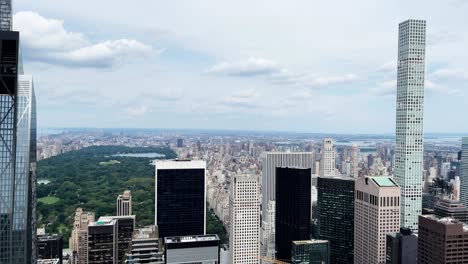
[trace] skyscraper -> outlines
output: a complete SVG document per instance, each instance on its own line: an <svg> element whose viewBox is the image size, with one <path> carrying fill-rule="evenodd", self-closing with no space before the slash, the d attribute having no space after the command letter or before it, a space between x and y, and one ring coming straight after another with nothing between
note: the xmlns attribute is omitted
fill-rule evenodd
<svg viewBox="0 0 468 264"><path fill-rule="evenodd" d="M204 235L206 226L206 182L205 178L206 162L199 160L155 160L153 164L156 166L155 183L155 225L157 225L159 230L159 237L162 238L169 236Z"/></svg>
<svg viewBox="0 0 468 264"><path fill-rule="evenodd" d="M260 188L258 176L250 175L236 175L231 185L229 205L230 217L229 239L230 247L230 263L234 264L253 263L259 263L258 257L260 253Z"/></svg>
<svg viewBox="0 0 468 264"><path fill-rule="evenodd" d="M36 123L35 100L32 77L22 75L22 64L19 55L19 33L11 31L11 1L0 1L1 14L0 19L1 27L8 31L0 31L0 67L3 69L0 74L0 133L2 150L0 154L0 204L0 263L30 263L36 261L36 199L35 195L36 177Z"/></svg>
<svg viewBox="0 0 468 264"><path fill-rule="evenodd" d="M55 234L51 235L46 234L44 235L39 235L38 238L37 245L38 259L55 259L55 258L59 259L59 264L62 264L63 258L62 251L63 253L63 237L64 236Z"/></svg>
<svg viewBox="0 0 468 264"><path fill-rule="evenodd" d="M415 232L418 228L418 216L422 211L422 184L423 162L423 119L425 64L426 28L426 22L422 20L408 20L399 24L398 57L396 125L396 140L395 171L394 173L395 179L401 188L401 226L409 228Z"/></svg>
<svg viewBox="0 0 468 264"><path fill-rule="evenodd" d="M0 0L0 31L11 31L13 26L12 25L12 1L10 0Z"/></svg>
<svg viewBox="0 0 468 264"><path fill-rule="evenodd" d="M303 240L301 241L292 241L292 247L291 260L293 264L303 264L307 263L312 264L330 264L330 245L329 241L325 240Z"/></svg>
<svg viewBox="0 0 468 264"><path fill-rule="evenodd" d="M386 259L386 235L390 233L398 233L400 230L400 187L394 182L392 178L384 176L379 176L375 177L364 177L357 180L355 188L354 233L354 263L385 263Z"/></svg>
<svg viewBox="0 0 468 264"><path fill-rule="evenodd" d="M311 169L284 167L277 167L276 172L276 207L275 212L276 216L275 225L275 238L276 258L283 261L291 261L291 249L292 241L299 240L306 240L310 239L311 232L310 228L311 224Z"/></svg>
<svg viewBox="0 0 468 264"><path fill-rule="evenodd" d="M274 242L275 234L275 216L274 211L275 209L270 207L271 201L275 201L276 191L276 168L279 167L314 168L314 164L315 160L313 152L264 152L262 155L262 208L262 231L261 235L262 239L261 243L262 255L274 258L274 254L275 240ZM271 216L267 216L268 213Z"/></svg>
<svg viewBox="0 0 468 264"><path fill-rule="evenodd" d="M461 175L460 180L461 184L460 189L460 200L468 209L468 137L464 137L463 139L462 137L462 143L461 164Z"/></svg>
<svg viewBox="0 0 468 264"><path fill-rule="evenodd" d="M418 238L410 229L406 228L401 228L399 233L386 234L386 264L417 264L417 250Z"/></svg>
<svg viewBox="0 0 468 264"><path fill-rule="evenodd" d="M111 218L107 218L101 219L93 223L88 226L88 257L86 263L93 264L99 264L103 263L110 264L118 264L118 247L117 243L118 239L118 234L117 227L118 229L117 221Z"/></svg>
<svg viewBox="0 0 468 264"><path fill-rule="evenodd" d="M127 190L121 195L118 195L117 200L117 216L123 216L132 215L132 198L131 191Z"/></svg>
<svg viewBox="0 0 468 264"><path fill-rule="evenodd" d="M71 235L69 242L69 247L73 254L73 258L77 260L78 263L83 264L87 264L88 258L88 242L87 244L88 236L88 225L95 222L95 214L91 212L84 212L81 208L77 208L74 218L74 223Z"/></svg>
<svg viewBox="0 0 468 264"><path fill-rule="evenodd" d="M345 263L353 263L353 252L354 244L353 240L354 226L354 197L355 179L348 177L335 176L333 177L319 177L317 185L318 194L317 203L317 233L319 239L328 240L330 243L330 263L334 264Z"/></svg>
<svg viewBox="0 0 468 264"><path fill-rule="evenodd" d="M350 164L351 162L350 176L356 179L359 177L359 147L355 144L353 144L351 148L351 153Z"/></svg>
<svg viewBox="0 0 468 264"><path fill-rule="evenodd" d="M325 138L324 140L323 138L322 153L322 159L320 163L321 168L320 171L320 176L332 176L336 175L336 151L334 148L333 143L333 139L329 138Z"/></svg>
<svg viewBox="0 0 468 264"><path fill-rule="evenodd" d="M468 208L465 207L460 201L454 200L447 198L440 198L435 201L434 206L434 215L435 215L440 218L446 217L450 217L460 221L468 224Z"/></svg>
<svg viewBox="0 0 468 264"><path fill-rule="evenodd" d="M457 263L468 263L468 247L466 246L468 241L468 226L460 221L447 217L443 218L439 218L433 215L420 215L419 220L418 245L418 263L421 264Z"/></svg>

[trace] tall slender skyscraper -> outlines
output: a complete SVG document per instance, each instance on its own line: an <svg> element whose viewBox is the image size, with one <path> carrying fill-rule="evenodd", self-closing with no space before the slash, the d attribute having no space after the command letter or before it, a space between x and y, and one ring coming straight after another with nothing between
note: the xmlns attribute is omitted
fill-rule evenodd
<svg viewBox="0 0 468 264"><path fill-rule="evenodd" d="M422 20L408 20L399 24L398 61L397 86L396 131L395 179L401 188L401 226L409 228L415 232L418 228L418 216L422 211L422 184L423 162L423 119L425 64L426 28L426 22Z"/></svg>
<svg viewBox="0 0 468 264"><path fill-rule="evenodd" d="M23 76L21 59L19 55L19 33L11 31L11 1L0 1L0 28L6 31L0 31L0 135L1 139L0 165L0 263L35 263L36 257L36 226L35 213L36 205L35 192L36 132L35 101L32 76Z"/></svg>
<svg viewBox="0 0 468 264"><path fill-rule="evenodd" d="M359 147L355 144L353 144L351 148L351 152L350 163L351 163L350 176L356 179L359 177Z"/></svg>
<svg viewBox="0 0 468 264"><path fill-rule="evenodd" d="M155 223L158 227L159 231L159 237L162 238L169 236L205 235L206 230L206 181L205 176L206 162L199 160L156 160L154 164L156 168L155 183Z"/></svg>
<svg viewBox="0 0 468 264"><path fill-rule="evenodd" d="M460 190L460 201L466 206L464 207L468 207L468 137L464 137L463 139L462 137L462 143L461 164L461 175L460 179L461 183Z"/></svg>
<svg viewBox="0 0 468 264"><path fill-rule="evenodd" d="M230 217L230 232L229 236L230 248L230 263L234 264L255 263L259 263L260 247L260 188L258 176L250 175L236 175L231 185L229 205Z"/></svg>

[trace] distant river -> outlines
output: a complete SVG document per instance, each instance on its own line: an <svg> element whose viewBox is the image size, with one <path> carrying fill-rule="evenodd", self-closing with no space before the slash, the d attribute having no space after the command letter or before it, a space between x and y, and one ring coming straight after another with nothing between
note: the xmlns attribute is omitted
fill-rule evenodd
<svg viewBox="0 0 468 264"><path fill-rule="evenodd" d="M165 157L165 155L164 154L156 153L125 153L121 154L116 154L111 156L126 157L135 157L152 158L158 158Z"/></svg>

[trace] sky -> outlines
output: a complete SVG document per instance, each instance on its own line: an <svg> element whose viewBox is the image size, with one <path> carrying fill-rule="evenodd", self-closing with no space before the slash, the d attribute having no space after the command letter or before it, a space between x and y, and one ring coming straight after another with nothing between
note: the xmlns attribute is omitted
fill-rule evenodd
<svg viewBox="0 0 468 264"><path fill-rule="evenodd" d="M468 0L398 0L386 1L364 0L319 1L301 0L286 1L268 0L249 1L245 0L225 1L93 0L14 0L14 29L20 31L25 73L33 75L38 105L38 127L191 128L206 129L267 130L324 133L394 133L395 122L397 37L399 23L410 18L427 20L426 82L425 89L425 132L468 132L468 29Z"/></svg>

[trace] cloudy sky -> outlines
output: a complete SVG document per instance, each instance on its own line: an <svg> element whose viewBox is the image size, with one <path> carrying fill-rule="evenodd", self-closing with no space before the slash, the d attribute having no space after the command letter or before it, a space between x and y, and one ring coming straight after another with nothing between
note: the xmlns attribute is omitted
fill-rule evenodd
<svg viewBox="0 0 468 264"><path fill-rule="evenodd" d="M240 0L232 1L86 0L14 0L14 27L21 32L22 50L26 73L34 75L38 107L39 127L134 127L157 128L200 128L345 133L394 133L395 114L397 38L398 23L409 18L427 19L428 30L425 118L425 132L468 132L468 126L468 15L468 0L396 0L312 1Z"/></svg>

